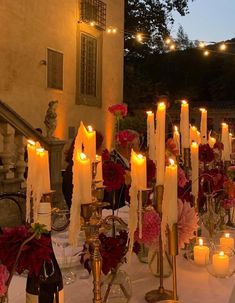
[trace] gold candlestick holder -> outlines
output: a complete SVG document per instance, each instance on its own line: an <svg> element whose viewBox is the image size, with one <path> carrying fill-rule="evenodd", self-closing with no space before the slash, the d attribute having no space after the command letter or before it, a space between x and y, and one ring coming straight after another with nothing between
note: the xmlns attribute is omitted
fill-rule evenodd
<svg viewBox="0 0 235 303"><path fill-rule="evenodd" d="M93 277L93 303L101 303L103 302L101 294L101 276L102 258L100 252L100 247L99 232L100 228L104 227L106 229L112 229L112 222L115 221L120 222L118 223L125 227L128 225L120 218L112 215L105 217L107 218L102 219L102 207L107 204L97 201L89 204L81 204L81 215L84 221L83 229L85 230L86 242L92 247L91 258L91 266Z"/></svg>
<svg viewBox="0 0 235 303"><path fill-rule="evenodd" d="M163 245L161 232L160 230L159 241L159 267L160 277L159 284L160 282L159 288L146 293L145 298L146 302L153 303L158 302L164 300L168 300L173 298L173 292L164 288L163 277ZM154 192L154 197L155 205L154 205L159 214L159 215L162 220L162 205L164 188L163 185L159 185L155 187Z"/></svg>

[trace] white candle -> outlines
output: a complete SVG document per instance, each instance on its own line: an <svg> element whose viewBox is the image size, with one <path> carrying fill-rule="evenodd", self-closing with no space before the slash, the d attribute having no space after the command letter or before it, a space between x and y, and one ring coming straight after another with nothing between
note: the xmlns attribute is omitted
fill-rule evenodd
<svg viewBox="0 0 235 303"><path fill-rule="evenodd" d="M164 190L162 210L163 215L166 214L166 222L168 223L169 227L170 229L174 223L177 223L178 217L178 200L177 196L178 182L178 172L177 174L178 168L176 164L175 164L174 160L170 159L170 165L166 166L164 185Z"/></svg>
<svg viewBox="0 0 235 303"><path fill-rule="evenodd" d="M180 155L180 137L179 132L177 126L174 126L173 139L177 149L179 152Z"/></svg>
<svg viewBox="0 0 235 303"><path fill-rule="evenodd" d="M190 126L190 142L192 143L193 141L198 143L198 139L197 128L196 126Z"/></svg>
<svg viewBox="0 0 235 303"><path fill-rule="evenodd" d="M200 109L201 113L201 123L200 127L201 135L201 144L207 144L207 110L204 108L202 108Z"/></svg>
<svg viewBox="0 0 235 303"><path fill-rule="evenodd" d="M189 106L187 101L186 100L182 100L181 105L181 112L180 121L180 125L181 141L182 149L191 147L190 146L190 139L189 122Z"/></svg>
<svg viewBox="0 0 235 303"><path fill-rule="evenodd" d="M89 125L87 128L87 132L85 133L84 146L84 152L91 161L91 162L95 162L96 160L96 133L93 129L92 126Z"/></svg>
<svg viewBox="0 0 235 303"><path fill-rule="evenodd" d="M229 257L226 255L225 255L223 251L221 251L217 254L214 254L212 258L212 263L214 271L217 276L225 277L229 272Z"/></svg>
<svg viewBox="0 0 235 303"><path fill-rule="evenodd" d="M203 239L200 238L199 241L199 245L194 246L194 262L199 265L204 265L208 264L209 258L209 248L207 246L203 245Z"/></svg>
<svg viewBox="0 0 235 303"><path fill-rule="evenodd" d="M164 102L162 102L158 104L157 111L157 116L156 114L157 119L156 140L156 162L157 166L156 173L156 184L159 185L163 185L164 183L165 163L165 128L166 106Z"/></svg>
<svg viewBox="0 0 235 303"><path fill-rule="evenodd" d="M232 133L229 133L229 142L230 154L232 154L232 145L233 137Z"/></svg>
<svg viewBox="0 0 235 303"><path fill-rule="evenodd" d="M156 156L155 147L155 132L154 119L154 115L152 111L147 111L147 144L149 153L149 157L151 160L155 160Z"/></svg>
<svg viewBox="0 0 235 303"><path fill-rule="evenodd" d="M225 161L230 161L230 148L229 137L228 124L224 123L222 123L222 129L221 142L223 143L224 147L224 148L222 152L222 160Z"/></svg>
<svg viewBox="0 0 235 303"><path fill-rule="evenodd" d="M95 176L96 181L103 181L102 165L102 157L98 155L96 155L96 161L97 165L96 174L96 178Z"/></svg>
<svg viewBox="0 0 235 303"><path fill-rule="evenodd" d="M220 238L220 245L223 246L228 247L234 250L234 240L231 236L230 238L230 233L225 233L223 237Z"/></svg>
<svg viewBox="0 0 235 303"><path fill-rule="evenodd" d="M92 179L92 174L91 163L90 159L88 159L84 153L79 153L81 154L77 154L77 165L78 175L78 179L74 181L78 182L78 188L81 204L88 204L92 202L92 195L91 191Z"/></svg>
<svg viewBox="0 0 235 303"><path fill-rule="evenodd" d="M197 142L200 146L201 142L201 134L198 130L197 132Z"/></svg>
<svg viewBox="0 0 235 303"><path fill-rule="evenodd" d="M131 174L132 182L134 182L139 191L141 189L146 189L147 184L146 169L146 157L145 157L141 154L139 154L135 153L132 149L131 158Z"/></svg>
<svg viewBox="0 0 235 303"><path fill-rule="evenodd" d="M43 193L49 193L51 190L50 182L49 163L48 151L47 151L43 148L41 147L36 149L37 160L39 163L39 169L37 178L39 183L39 179L42 181L40 182L42 187L41 189Z"/></svg>
<svg viewBox="0 0 235 303"><path fill-rule="evenodd" d="M192 181L192 193L195 198L196 203L197 203L199 188L199 179L198 181L199 175L199 152L198 145L196 142L192 142L191 147L191 159L192 171L192 175L191 179Z"/></svg>

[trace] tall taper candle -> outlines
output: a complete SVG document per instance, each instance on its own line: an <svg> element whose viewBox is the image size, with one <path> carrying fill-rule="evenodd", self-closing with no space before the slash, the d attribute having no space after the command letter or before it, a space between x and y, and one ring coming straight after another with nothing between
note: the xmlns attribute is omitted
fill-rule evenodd
<svg viewBox="0 0 235 303"><path fill-rule="evenodd" d="M147 143L149 154L149 158L154 161L156 160L155 143L155 134L154 117L154 113L151 111L147 111Z"/></svg>
<svg viewBox="0 0 235 303"><path fill-rule="evenodd" d="M196 202L198 198L199 186L199 179L198 181L199 175L199 156L198 145L196 142L192 142L191 147L191 157L192 175L192 193L195 198L195 200Z"/></svg>
<svg viewBox="0 0 235 303"><path fill-rule="evenodd" d="M157 166L156 173L156 184L158 185L162 185L164 184L165 164L165 128L166 110L166 106L164 102L160 102L162 103L158 103L157 112L156 118L157 118L156 139L156 162Z"/></svg>
<svg viewBox="0 0 235 303"><path fill-rule="evenodd" d="M186 100L182 100L181 105L181 109L180 124L181 142L182 151L185 148L189 148L190 146L190 138L189 119L189 106L187 101Z"/></svg>
<svg viewBox="0 0 235 303"><path fill-rule="evenodd" d="M207 144L207 110L204 108L200 108L201 114L201 122L200 126L201 138L201 144Z"/></svg>

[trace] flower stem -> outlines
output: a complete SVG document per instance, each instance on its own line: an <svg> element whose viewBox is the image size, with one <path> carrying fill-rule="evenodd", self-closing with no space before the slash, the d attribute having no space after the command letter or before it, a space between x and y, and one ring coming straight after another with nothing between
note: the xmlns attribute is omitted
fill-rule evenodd
<svg viewBox="0 0 235 303"><path fill-rule="evenodd" d="M6 283L6 287L8 288L15 272L19 259L20 256L25 245L33 239L37 234L35 231L33 234L22 243L19 249L17 254L16 259L13 266L8 279Z"/></svg>

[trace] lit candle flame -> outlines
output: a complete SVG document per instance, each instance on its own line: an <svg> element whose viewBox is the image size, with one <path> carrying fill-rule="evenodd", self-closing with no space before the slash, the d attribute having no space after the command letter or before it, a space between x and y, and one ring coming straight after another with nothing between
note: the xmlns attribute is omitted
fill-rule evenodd
<svg viewBox="0 0 235 303"><path fill-rule="evenodd" d="M42 153L46 150L44 148L40 147L36 149L36 152L41 153Z"/></svg>
<svg viewBox="0 0 235 303"><path fill-rule="evenodd" d="M147 115L152 115L154 113L151 111L146 111Z"/></svg>
<svg viewBox="0 0 235 303"><path fill-rule="evenodd" d="M224 256L224 254L225 256L224 251L220 251L219 254L220 256Z"/></svg>
<svg viewBox="0 0 235 303"><path fill-rule="evenodd" d="M142 154L138 154L137 156L139 159L143 159L143 155Z"/></svg>
<svg viewBox="0 0 235 303"><path fill-rule="evenodd" d="M181 103L183 105L187 105L188 104L187 100L182 100Z"/></svg>
<svg viewBox="0 0 235 303"><path fill-rule="evenodd" d="M192 143L192 147L196 147L195 148L198 146L197 142L193 141Z"/></svg>
<svg viewBox="0 0 235 303"><path fill-rule="evenodd" d="M204 108L200 108L201 113L202 112L206 112L206 109Z"/></svg>
<svg viewBox="0 0 235 303"><path fill-rule="evenodd" d="M203 239L199 238L199 245L202 246L203 246Z"/></svg>
<svg viewBox="0 0 235 303"><path fill-rule="evenodd" d="M172 159L169 159L170 164L172 167L175 163L176 162Z"/></svg>
<svg viewBox="0 0 235 303"><path fill-rule="evenodd" d="M191 129L195 131L197 130L197 127L195 126L191 126Z"/></svg>
<svg viewBox="0 0 235 303"><path fill-rule="evenodd" d="M221 123L223 127L227 127L228 125L228 124L224 122L222 123Z"/></svg>
<svg viewBox="0 0 235 303"><path fill-rule="evenodd" d="M86 160L87 158L85 154L84 153L80 153L80 159L82 160Z"/></svg>
<svg viewBox="0 0 235 303"><path fill-rule="evenodd" d="M175 132L178 132L178 127L176 126L174 126Z"/></svg>
<svg viewBox="0 0 235 303"><path fill-rule="evenodd" d="M92 132L93 130L92 126L90 125L89 124L87 128L89 132Z"/></svg>
<svg viewBox="0 0 235 303"><path fill-rule="evenodd" d="M158 109L165 109L166 106L164 102L160 102L158 105Z"/></svg>
<svg viewBox="0 0 235 303"><path fill-rule="evenodd" d="M36 145L35 141L34 141L30 139L27 140L28 144L35 146Z"/></svg>
<svg viewBox="0 0 235 303"><path fill-rule="evenodd" d="M230 237L230 233L225 233L225 237L228 238Z"/></svg>

